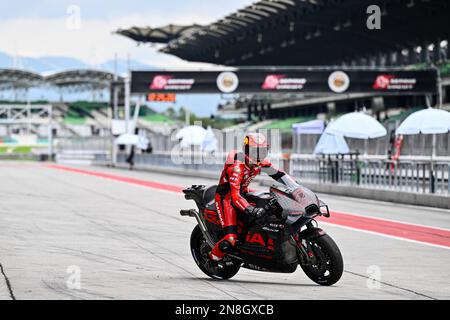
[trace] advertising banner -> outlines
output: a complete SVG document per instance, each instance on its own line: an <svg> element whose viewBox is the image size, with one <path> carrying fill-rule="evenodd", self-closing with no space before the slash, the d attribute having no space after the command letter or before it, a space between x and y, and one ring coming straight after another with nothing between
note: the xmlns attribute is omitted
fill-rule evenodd
<svg viewBox="0 0 450 320"><path fill-rule="evenodd" d="M340 94L347 93L414 94L435 93L437 89L437 72L433 70L409 71L400 71L396 69L360 69L313 70L309 69L304 70L269 68L265 69L242 69L234 71L162 71L158 72L136 71L132 72L131 91L135 93L147 94L152 93L220 93L226 94L235 93L271 93L275 92L292 93L319 93Z"/></svg>

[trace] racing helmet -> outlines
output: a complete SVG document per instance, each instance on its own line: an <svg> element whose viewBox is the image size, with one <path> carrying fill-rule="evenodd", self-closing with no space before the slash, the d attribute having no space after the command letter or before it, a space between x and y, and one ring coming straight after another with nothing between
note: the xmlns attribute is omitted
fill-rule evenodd
<svg viewBox="0 0 450 320"><path fill-rule="evenodd" d="M265 136L261 133L248 133L244 140L244 153L248 162L252 164L258 164L261 162L267 157L269 149L269 145L267 140Z"/></svg>

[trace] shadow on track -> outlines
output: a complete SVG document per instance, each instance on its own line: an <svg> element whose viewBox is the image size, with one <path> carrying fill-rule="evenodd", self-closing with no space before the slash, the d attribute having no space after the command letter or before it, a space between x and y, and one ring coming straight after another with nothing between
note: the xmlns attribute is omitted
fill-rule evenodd
<svg viewBox="0 0 450 320"><path fill-rule="evenodd" d="M267 285L274 285L302 287L322 287L314 283L309 284L301 283L277 282L262 281L254 280L256 281L246 280L238 280L234 279L224 280L215 279L204 277L192 278L186 277L182 277L183 280L200 281L204 281L217 283L232 284L246 284Z"/></svg>

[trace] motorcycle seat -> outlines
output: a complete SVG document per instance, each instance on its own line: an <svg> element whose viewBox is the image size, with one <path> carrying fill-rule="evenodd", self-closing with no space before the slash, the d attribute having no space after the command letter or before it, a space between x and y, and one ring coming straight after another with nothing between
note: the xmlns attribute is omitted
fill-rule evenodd
<svg viewBox="0 0 450 320"><path fill-rule="evenodd" d="M203 194L203 203L205 204L205 208L209 210L215 211L216 210L215 203L215 196L217 188L217 187L218 186L215 185L211 186L206 189L205 190Z"/></svg>

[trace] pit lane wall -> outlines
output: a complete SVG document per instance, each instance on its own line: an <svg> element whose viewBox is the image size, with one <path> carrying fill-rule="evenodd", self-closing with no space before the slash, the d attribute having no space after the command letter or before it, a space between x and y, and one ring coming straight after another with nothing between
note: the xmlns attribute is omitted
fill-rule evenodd
<svg viewBox="0 0 450 320"><path fill-rule="evenodd" d="M313 169L306 173L303 177L294 170L298 170L298 166L291 160L284 165L285 170L291 173L301 183L315 192L373 200L446 209L450 209L450 200L448 176L447 167L442 166L445 170L433 174L439 177L434 179L423 165L417 165L417 172L409 167L402 168L392 167L390 162L377 165L384 170L375 171L375 175L364 174L364 168L358 171L360 182L353 171L349 171L349 177L345 181L345 173L327 172L326 167L320 167L318 172L326 172L317 176L311 175ZM177 165L170 161L170 156L164 155L139 154L135 156L133 169L150 171L188 177L200 177L218 180L223 164L203 164ZM118 154L114 167L130 169L126 154ZM274 182L270 177L261 175L254 180L265 186L271 186ZM369 166L367 170L374 171L373 167ZM102 161L101 165L112 165ZM332 179L343 179L339 182ZM368 183L375 179L373 184ZM398 172L404 172L399 176ZM332 168L336 169L333 163Z"/></svg>

